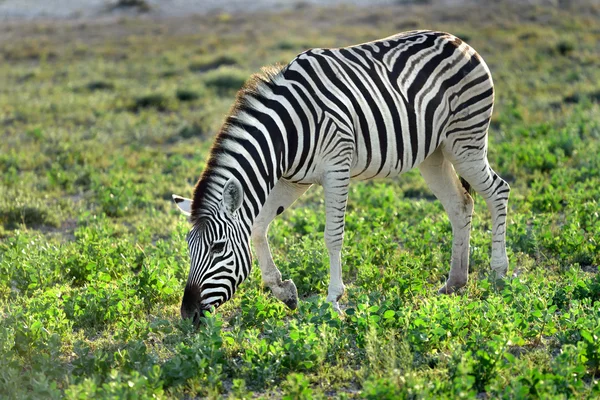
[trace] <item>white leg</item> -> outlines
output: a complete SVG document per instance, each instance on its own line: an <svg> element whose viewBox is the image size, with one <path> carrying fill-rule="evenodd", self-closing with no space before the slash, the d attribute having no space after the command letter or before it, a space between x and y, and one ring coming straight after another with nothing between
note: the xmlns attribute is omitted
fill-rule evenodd
<svg viewBox="0 0 600 400"><path fill-rule="evenodd" d="M429 187L442 204L448 215L452 226L453 236L451 267L447 282L438 292L445 294L449 294L466 285L468 278L469 252L471 222L473 207L473 200L459 180L452 165L444 156L439 148L419 166L420 171Z"/></svg>
<svg viewBox="0 0 600 400"><path fill-rule="evenodd" d="M453 164L459 174L472 186L475 191L485 199L492 218L492 246L491 265L492 271L496 273L497 277L501 278L506 275L508 268L508 258L506 252L506 242L505 238L506 226L507 208L510 189L509 185L495 173L489 165L487 158L487 153L484 146L483 150L479 150L479 154L470 154L468 157L464 150L461 152L460 148L454 151L456 156L450 155Z"/></svg>
<svg viewBox="0 0 600 400"><path fill-rule="evenodd" d="M345 215L348 194L349 176L349 171L337 171L326 174L322 183L324 189L326 213L326 225L324 233L325 244L328 250L330 262L330 280L328 291L327 301L332 303L335 310L339 313L341 313L338 302L345 290L342 278L341 257L341 249L343 244Z"/></svg>
<svg viewBox="0 0 600 400"><path fill-rule="evenodd" d="M285 303L289 308L294 309L297 307L298 296L295 284L290 280L282 281L282 275L274 263L267 239L267 234L269 226L273 219L285 210L312 185L294 184L281 179L275 186L269 195L266 202L255 221L252 230L252 240L261 271L263 283L271 289L275 297Z"/></svg>

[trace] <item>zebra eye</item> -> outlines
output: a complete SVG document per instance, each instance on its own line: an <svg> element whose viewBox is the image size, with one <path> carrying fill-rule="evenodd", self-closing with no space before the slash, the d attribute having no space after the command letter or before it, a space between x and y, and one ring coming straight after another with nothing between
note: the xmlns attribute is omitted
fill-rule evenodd
<svg viewBox="0 0 600 400"><path fill-rule="evenodd" d="M225 240L220 240L222 241L216 241L212 244L211 248L211 252L214 254L219 254L223 252L225 247Z"/></svg>

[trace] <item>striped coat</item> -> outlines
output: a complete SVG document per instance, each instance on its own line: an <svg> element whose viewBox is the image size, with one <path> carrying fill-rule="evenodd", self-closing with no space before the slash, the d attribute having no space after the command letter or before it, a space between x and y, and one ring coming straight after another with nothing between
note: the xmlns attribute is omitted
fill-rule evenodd
<svg viewBox="0 0 600 400"><path fill-rule="evenodd" d="M284 281L274 263L266 239L269 224L313 184L323 185L327 218L324 236L330 259L331 278L327 298L338 311L338 301L344 291L341 264L341 251L344 233L344 218L350 180L392 177L418 166L427 183L447 212L453 228L453 245L449 279L440 292L451 293L467 283L470 228L473 202L467 190L469 185L486 200L492 215L492 269L500 276L505 275L508 265L505 247L505 224L509 186L490 167L487 160L487 131L493 108L494 90L490 72L482 58L466 43L446 32L413 31L368 43L344 48L307 50L284 67L264 69L262 74L253 76L242 90L214 143L207 166L196 186L192 200L174 196L181 210L190 215L193 226L189 236L191 267L182 305L182 316L198 318L202 311L221 304L232 296L239 284L248 276L251 266L250 237L253 242L264 282L278 298L294 309L297 304L297 291L292 281Z"/></svg>

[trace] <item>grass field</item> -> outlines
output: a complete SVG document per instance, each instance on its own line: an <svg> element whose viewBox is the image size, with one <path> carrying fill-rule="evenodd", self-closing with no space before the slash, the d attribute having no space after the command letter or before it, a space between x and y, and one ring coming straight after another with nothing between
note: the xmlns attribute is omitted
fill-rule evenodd
<svg viewBox="0 0 600 400"><path fill-rule="evenodd" d="M600 55L600 8L579 3L566 9L502 4L481 9L466 6L449 9L427 7L302 9L276 14L200 16L168 20L122 19L112 22L2 23L0 32L0 398L286 398L591 398L600 395ZM471 245L471 278L467 287L454 297L436 295L449 270L452 230L440 203L435 200L416 170L390 181L355 183L351 189L344 250L345 316L340 318L325 301L328 279L327 257L323 241L324 215L321 189L315 187L271 226L270 240L276 262L286 278L294 279L302 298L297 311L289 311L262 286L257 265L239 292L195 333L189 321L180 321L179 307L189 267L185 236L189 227L170 200L171 193L189 196L204 165L213 138L243 81L265 63L287 62L305 48L354 44L417 28L446 30L462 38L479 51L491 69L496 86L496 105L490 133L490 164L512 185L507 236L511 275L502 284L488 280L491 242L489 214L482 199L477 197Z"/></svg>

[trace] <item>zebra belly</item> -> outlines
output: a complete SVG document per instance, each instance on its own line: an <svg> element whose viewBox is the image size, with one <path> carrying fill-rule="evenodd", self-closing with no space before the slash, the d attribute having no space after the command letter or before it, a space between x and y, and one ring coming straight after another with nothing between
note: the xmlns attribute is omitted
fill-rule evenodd
<svg viewBox="0 0 600 400"><path fill-rule="evenodd" d="M411 135L407 132L402 132L401 136L388 134L384 153L380 149L379 142L373 141L371 144L371 150L369 153L365 146L357 146L350 171L351 179L356 180L363 180L384 178L397 176L410 170L416 167L424 161L435 149L428 149L426 155L422 145L417 146L418 150L413 153L410 139ZM414 135L423 141L425 136L424 132ZM396 140L403 140L399 145ZM371 138L379 136L375 133ZM377 150L372 150L377 147Z"/></svg>
<svg viewBox="0 0 600 400"><path fill-rule="evenodd" d="M395 177L404 173L418 166L424 159L424 157L418 157L415 161L414 166L410 163L405 164L399 157L395 157L386 161L381 169L380 168L381 164L379 160L372 161L366 168L362 167L359 168L355 167L351 169L350 174L352 180L360 181L361 180L377 179Z"/></svg>

